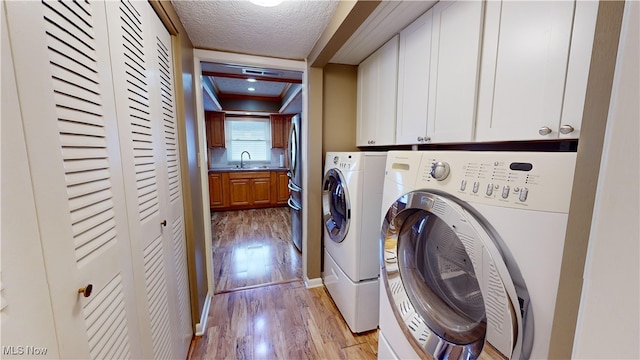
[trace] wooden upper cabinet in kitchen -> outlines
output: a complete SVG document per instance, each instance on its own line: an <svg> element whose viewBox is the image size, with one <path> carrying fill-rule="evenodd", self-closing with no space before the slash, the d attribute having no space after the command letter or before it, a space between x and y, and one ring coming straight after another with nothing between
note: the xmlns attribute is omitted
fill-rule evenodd
<svg viewBox="0 0 640 360"><path fill-rule="evenodd" d="M598 2L584 1L517 2L505 1L492 1L486 3L485 28L478 105L476 140L483 141L554 139L578 137L582 116L598 6Z"/></svg>
<svg viewBox="0 0 640 360"><path fill-rule="evenodd" d="M393 38L358 65L357 104L357 131L356 146L365 146L392 145L395 139L396 100L398 53L398 35Z"/></svg>
<svg viewBox="0 0 640 360"><path fill-rule="evenodd" d="M467 142L472 140L475 116L481 36L483 23L482 18L484 1L445 1L437 4L402 31L400 35L396 129L396 144L418 144L434 142Z"/></svg>
<svg viewBox="0 0 640 360"><path fill-rule="evenodd" d="M290 126L290 122L293 115L272 114L270 117L271 128L272 142L272 148L287 148Z"/></svg>
<svg viewBox="0 0 640 360"><path fill-rule="evenodd" d="M206 134L207 138L207 144L209 148L225 148L225 130L224 126L225 118L225 113L221 112L205 111Z"/></svg>

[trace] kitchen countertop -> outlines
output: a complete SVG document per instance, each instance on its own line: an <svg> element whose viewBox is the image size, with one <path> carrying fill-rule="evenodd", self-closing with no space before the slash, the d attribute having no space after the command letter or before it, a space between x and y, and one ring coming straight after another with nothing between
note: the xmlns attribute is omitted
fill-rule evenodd
<svg viewBox="0 0 640 360"><path fill-rule="evenodd" d="M288 168L275 166L251 166L243 168L239 168L235 167L228 167L210 168L208 172L238 172L245 171L243 172L250 171L288 171Z"/></svg>

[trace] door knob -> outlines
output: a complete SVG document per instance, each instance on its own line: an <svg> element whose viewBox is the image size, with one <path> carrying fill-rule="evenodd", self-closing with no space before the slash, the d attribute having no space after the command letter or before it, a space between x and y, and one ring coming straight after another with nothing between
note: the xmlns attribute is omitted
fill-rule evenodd
<svg viewBox="0 0 640 360"><path fill-rule="evenodd" d="M568 134L574 131L575 129L570 125L562 125L559 130L560 133L563 134Z"/></svg>
<svg viewBox="0 0 640 360"><path fill-rule="evenodd" d="M544 126L539 129L539 134L545 136L551 133L552 131L549 127L545 126Z"/></svg>
<svg viewBox="0 0 640 360"><path fill-rule="evenodd" d="M92 284L88 284L88 285L79 289L78 288L78 293L83 295L85 298L90 296L92 292L93 285Z"/></svg>

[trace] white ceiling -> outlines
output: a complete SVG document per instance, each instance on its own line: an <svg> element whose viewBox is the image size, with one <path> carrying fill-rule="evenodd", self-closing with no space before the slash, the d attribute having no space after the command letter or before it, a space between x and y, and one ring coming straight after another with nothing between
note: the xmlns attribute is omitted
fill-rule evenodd
<svg viewBox="0 0 640 360"><path fill-rule="evenodd" d="M305 59L324 30L335 11L338 4L336 0L308 1L286 1L275 7L261 7L248 1L228 0L206 1L180 0L172 0L173 5L194 46L197 48L290 59Z"/></svg>

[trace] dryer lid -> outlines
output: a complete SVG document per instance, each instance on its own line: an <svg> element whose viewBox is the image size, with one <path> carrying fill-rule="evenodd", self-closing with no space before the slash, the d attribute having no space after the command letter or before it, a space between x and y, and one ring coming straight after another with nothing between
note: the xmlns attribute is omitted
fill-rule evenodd
<svg viewBox="0 0 640 360"><path fill-rule="evenodd" d="M495 349L505 357L520 357L523 326L517 292L498 249L488 233L476 217L446 195L423 191L414 191L400 198L391 206L384 219L382 231L382 244L385 250L382 267L383 280L396 318L416 349L426 352L436 358L464 359L477 358L481 352Z"/></svg>
<svg viewBox="0 0 640 360"><path fill-rule="evenodd" d="M338 243L342 242L348 233L350 223L351 209L349 195L345 179L341 171L337 169L329 169L326 173L323 182L323 221L326 232L331 240Z"/></svg>

